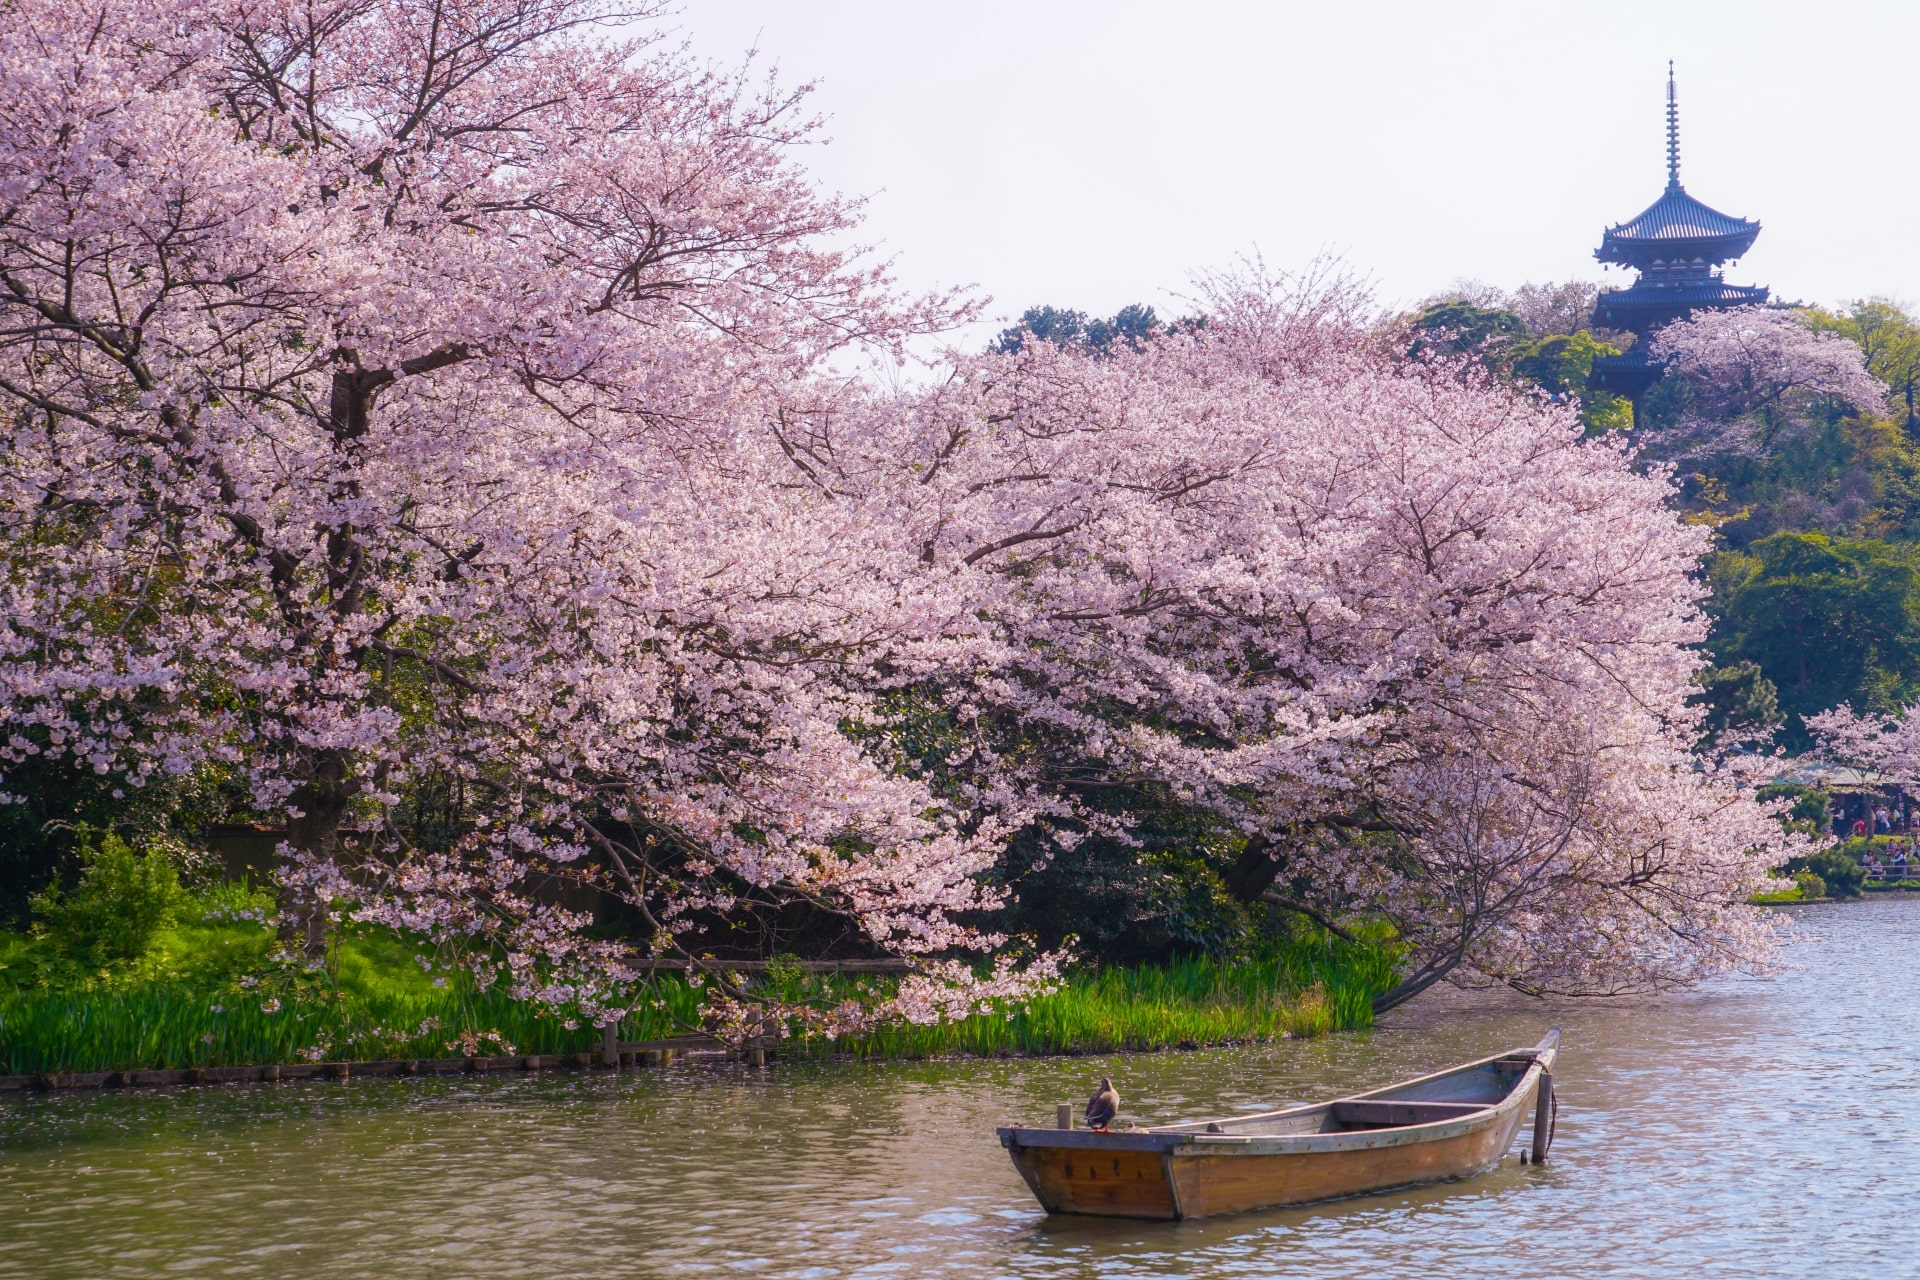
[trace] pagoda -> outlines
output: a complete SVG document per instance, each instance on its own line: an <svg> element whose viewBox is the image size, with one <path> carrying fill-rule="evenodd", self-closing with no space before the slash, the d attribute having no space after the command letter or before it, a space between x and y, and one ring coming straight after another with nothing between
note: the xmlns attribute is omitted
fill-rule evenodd
<svg viewBox="0 0 1920 1280"><path fill-rule="evenodd" d="M1719 213L1688 194L1680 183L1677 95L1670 61L1667 94L1668 183L1660 198L1630 221L1607 228L1595 258L1635 269L1639 275L1629 289L1602 291L1596 302L1592 323L1599 328L1631 331L1640 339L1625 355L1596 358L1587 385L1632 399L1637 413L1640 396L1661 377L1664 368L1648 356L1648 340L1658 327L1699 310L1762 304L1769 298L1768 288L1726 284L1718 268L1741 257L1757 238L1760 223Z"/></svg>

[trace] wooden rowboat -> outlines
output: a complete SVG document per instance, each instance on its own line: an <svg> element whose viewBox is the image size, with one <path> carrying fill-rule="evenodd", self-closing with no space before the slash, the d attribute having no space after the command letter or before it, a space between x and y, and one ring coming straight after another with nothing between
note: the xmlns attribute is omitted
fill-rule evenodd
<svg viewBox="0 0 1920 1280"><path fill-rule="evenodd" d="M1524 1117L1534 1118L1534 1160L1543 1159L1552 1126L1547 1121L1559 1032L1555 1028L1534 1048L1510 1051L1376 1090L1328 1102L1218 1120L1111 1132L1063 1128L1003 1127L996 1132L1031 1190L1049 1213L1174 1220L1325 1200L1398 1186L1463 1177L1487 1170L1510 1149Z"/></svg>

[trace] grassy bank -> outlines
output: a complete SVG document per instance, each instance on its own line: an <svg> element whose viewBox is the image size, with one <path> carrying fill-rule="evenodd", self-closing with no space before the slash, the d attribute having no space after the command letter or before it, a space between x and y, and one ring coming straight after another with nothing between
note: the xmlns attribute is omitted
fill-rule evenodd
<svg viewBox="0 0 1920 1280"><path fill-rule="evenodd" d="M263 899L236 886L221 886L190 898L138 958L93 967L59 951L46 937L0 933L0 1074L584 1051L599 1045L597 1029L568 1026L494 992L474 992L422 968L410 942L379 930L351 930L340 936L324 970L299 969L276 962ZM1232 961L1193 959L1161 965L1074 972L1063 987L1019 1010L929 1026L895 1026L852 1039L790 1041L785 1051L805 1056L914 1057L1140 1050L1313 1035L1370 1023L1370 998L1393 982L1387 953L1324 938L1271 944L1259 954ZM620 1029L626 1041L682 1035L695 1017L700 995L677 977L663 977ZM882 980L793 975L770 977L788 997L835 999Z"/></svg>
<svg viewBox="0 0 1920 1280"><path fill-rule="evenodd" d="M807 1049L875 1058L1145 1050L1306 1036L1371 1025L1371 998L1393 986L1393 964L1387 952L1328 939L1273 945L1260 954L1231 962L1198 958L1166 964L1073 973L1062 990L1035 1000L1009 1016L974 1017L960 1022L923 1027L897 1026L830 1046L812 1045Z"/></svg>

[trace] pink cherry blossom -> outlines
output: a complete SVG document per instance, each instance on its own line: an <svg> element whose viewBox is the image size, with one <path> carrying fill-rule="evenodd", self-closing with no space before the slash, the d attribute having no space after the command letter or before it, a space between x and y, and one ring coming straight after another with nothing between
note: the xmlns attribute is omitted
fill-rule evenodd
<svg viewBox="0 0 1920 1280"><path fill-rule="evenodd" d="M1834 709L1808 717L1805 722L1825 753L1837 762L1876 772L1909 788L1920 788L1920 714L1911 708L1900 713L1860 714L1844 703Z"/></svg>
<svg viewBox="0 0 1920 1280"><path fill-rule="evenodd" d="M1867 371L1861 347L1837 334L1814 331L1797 312L1759 307L1704 311L1662 327L1652 339L1650 352L1691 384L1702 409L1712 415L1731 416L1776 406L1798 395L1830 397L1861 411L1884 410L1886 388Z"/></svg>

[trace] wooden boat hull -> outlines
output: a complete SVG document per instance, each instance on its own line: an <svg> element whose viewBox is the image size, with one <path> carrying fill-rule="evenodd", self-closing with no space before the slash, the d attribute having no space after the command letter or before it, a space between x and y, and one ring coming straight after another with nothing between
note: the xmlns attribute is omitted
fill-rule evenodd
<svg viewBox="0 0 1920 1280"><path fill-rule="evenodd" d="M1013 1128L998 1131L1022 1177L1048 1213L1172 1220L1315 1202L1411 1184L1471 1176L1492 1167L1512 1145L1523 1121L1534 1116L1536 1098L1557 1046L1557 1033L1534 1050L1487 1059L1446 1072L1330 1103L1226 1121L1122 1132ZM1497 1088L1501 1097L1473 1099Z"/></svg>
<svg viewBox="0 0 1920 1280"><path fill-rule="evenodd" d="M1491 1167L1510 1148L1522 1118L1517 1110L1471 1131L1415 1143L1325 1151L1284 1151L1278 1152L1104 1151L1053 1146L1011 1147L1014 1162L1042 1205L1051 1213L1166 1219L1219 1215L1338 1198L1396 1186L1468 1176Z"/></svg>

